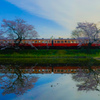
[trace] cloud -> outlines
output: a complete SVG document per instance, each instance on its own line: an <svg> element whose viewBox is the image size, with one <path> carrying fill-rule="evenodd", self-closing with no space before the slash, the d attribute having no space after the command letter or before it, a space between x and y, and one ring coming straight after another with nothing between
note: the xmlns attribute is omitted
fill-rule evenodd
<svg viewBox="0 0 100 100"><path fill-rule="evenodd" d="M40 17L48 19L53 21L57 23L67 29L71 30L75 28L78 21L79 22L89 21L92 22L96 22L100 21L100 0L5 0L17 6L18 7L23 9L32 14L34 14Z"/></svg>

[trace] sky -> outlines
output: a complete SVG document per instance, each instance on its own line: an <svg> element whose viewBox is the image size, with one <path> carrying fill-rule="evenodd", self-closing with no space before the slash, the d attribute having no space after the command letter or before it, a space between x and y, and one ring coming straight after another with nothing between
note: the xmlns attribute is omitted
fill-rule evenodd
<svg viewBox="0 0 100 100"><path fill-rule="evenodd" d="M70 38L71 36L71 32L77 27L77 23L80 22L92 22L96 23L100 22L100 0L0 0L0 24L1 24L3 19L14 20L16 17L24 19L29 24L33 25L38 33L39 34L39 38L49 38L53 36L55 38L60 38L58 37L65 38Z"/></svg>

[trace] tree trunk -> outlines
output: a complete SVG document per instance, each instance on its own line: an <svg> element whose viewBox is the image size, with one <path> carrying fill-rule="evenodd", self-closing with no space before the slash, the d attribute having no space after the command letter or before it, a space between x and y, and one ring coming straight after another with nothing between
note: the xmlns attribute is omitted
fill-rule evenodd
<svg viewBox="0 0 100 100"><path fill-rule="evenodd" d="M21 38L17 38L14 42L15 44L14 48L17 50L20 49L19 46L19 45L22 40Z"/></svg>
<svg viewBox="0 0 100 100"><path fill-rule="evenodd" d="M88 43L87 52L87 53L91 53L91 51L92 43Z"/></svg>

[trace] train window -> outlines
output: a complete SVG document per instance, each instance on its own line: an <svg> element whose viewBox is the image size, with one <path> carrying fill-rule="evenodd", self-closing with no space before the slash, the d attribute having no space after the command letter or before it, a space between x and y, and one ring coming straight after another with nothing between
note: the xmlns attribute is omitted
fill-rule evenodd
<svg viewBox="0 0 100 100"><path fill-rule="evenodd" d="M31 42L34 43L34 41Z"/></svg>
<svg viewBox="0 0 100 100"><path fill-rule="evenodd" d="M37 72L37 69L34 70Z"/></svg>
<svg viewBox="0 0 100 100"><path fill-rule="evenodd" d="M50 41L49 42L50 44Z"/></svg>
<svg viewBox="0 0 100 100"><path fill-rule="evenodd" d="M34 72L34 69L33 70Z"/></svg>
<svg viewBox="0 0 100 100"><path fill-rule="evenodd" d="M47 69L44 71L48 72L48 69Z"/></svg>
<svg viewBox="0 0 100 100"><path fill-rule="evenodd" d="M39 43L41 42L40 40Z"/></svg>
<svg viewBox="0 0 100 100"><path fill-rule="evenodd" d="M71 72L73 72L73 69L71 69Z"/></svg>
<svg viewBox="0 0 100 100"><path fill-rule="evenodd" d="M38 70L38 72L41 72L41 70Z"/></svg>
<svg viewBox="0 0 100 100"><path fill-rule="evenodd" d="M24 42L27 43L27 41Z"/></svg>
<svg viewBox="0 0 100 100"><path fill-rule="evenodd" d="M67 70L64 71L67 72Z"/></svg>
<svg viewBox="0 0 100 100"><path fill-rule="evenodd" d="M73 70L76 72L76 69Z"/></svg>
<svg viewBox="0 0 100 100"><path fill-rule="evenodd" d="M63 41L60 42L63 43Z"/></svg>
<svg viewBox="0 0 100 100"><path fill-rule="evenodd" d="M67 41L64 42L67 43Z"/></svg>
<svg viewBox="0 0 100 100"><path fill-rule="evenodd" d="M56 41L55 42L56 44Z"/></svg>
<svg viewBox="0 0 100 100"><path fill-rule="evenodd" d="M48 43L48 41L45 42Z"/></svg>
<svg viewBox="0 0 100 100"><path fill-rule="evenodd" d="M77 43L77 41L74 42Z"/></svg>
<svg viewBox="0 0 100 100"><path fill-rule="evenodd" d="M44 72L44 69L42 69L42 72Z"/></svg>
<svg viewBox="0 0 100 100"><path fill-rule="evenodd" d="M60 41L57 41L57 43L60 43Z"/></svg>
<svg viewBox="0 0 100 100"><path fill-rule="evenodd" d="M37 43L37 41L34 42Z"/></svg>
<svg viewBox="0 0 100 100"><path fill-rule="evenodd" d="M41 42L44 43L44 41Z"/></svg>
<svg viewBox="0 0 100 100"><path fill-rule="evenodd" d="M70 43L70 41L67 42Z"/></svg>
<svg viewBox="0 0 100 100"><path fill-rule="evenodd" d="M70 72L70 69L68 69L68 72Z"/></svg>
<svg viewBox="0 0 100 100"><path fill-rule="evenodd" d="M63 72L63 70L60 71Z"/></svg>
<svg viewBox="0 0 100 100"><path fill-rule="evenodd" d="M71 43L74 43L74 41L71 41Z"/></svg>
<svg viewBox="0 0 100 100"><path fill-rule="evenodd" d="M58 72L60 72L59 68L57 71Z"/></svg>

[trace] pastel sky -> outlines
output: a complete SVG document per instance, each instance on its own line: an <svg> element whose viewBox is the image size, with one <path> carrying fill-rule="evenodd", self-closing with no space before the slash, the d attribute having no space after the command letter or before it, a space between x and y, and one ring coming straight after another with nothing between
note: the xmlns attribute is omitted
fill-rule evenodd
<svg viewBox="0 0 100 100"><path fill-rule="evenodd" d="M65 38L69 38L71 35L72 30L76 27L78 22L92 22L96 23L100 22L100 0L0 0L0 23L1 23L3 19L8 19L12 20L16 17L24 19L28 23L33 25L38 33L41 39L42 38L49 38L52 36L56 38L60 37Z"/></svg>

